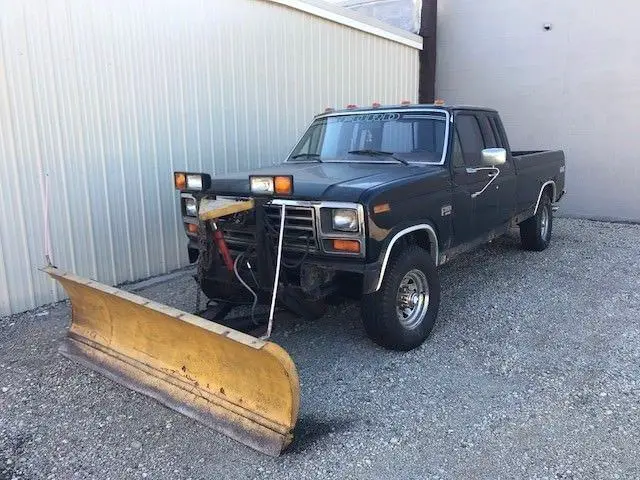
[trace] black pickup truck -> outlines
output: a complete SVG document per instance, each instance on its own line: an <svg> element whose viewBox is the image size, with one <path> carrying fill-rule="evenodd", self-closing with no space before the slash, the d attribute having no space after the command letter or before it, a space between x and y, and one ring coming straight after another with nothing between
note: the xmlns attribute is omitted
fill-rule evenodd
<svg viewBox="0 0 640 480"><path fill-rule="evenodd" d="M437 268L464 251L491 240L518 225L524 249L542 251L550 244L554 207L565 192L565 161L563 151L511 151L499 114L493 109L459 106L403 105L328 111L316 117L283 163L251 172L212 177L203 173L176 172L176 185L181 191L181 203L191 262L199 260L199 285L208 297L228 305L266 303L277 295L279 304L308 317L318 313L322 302L339 297L360 297L364 329L375 342L390 349L407 350L419 346L432 330L440 304L440 287ZM249 202L250 208L206 222L197 214L210 201ZM279 228L284 213L284 230Z"/></svg>

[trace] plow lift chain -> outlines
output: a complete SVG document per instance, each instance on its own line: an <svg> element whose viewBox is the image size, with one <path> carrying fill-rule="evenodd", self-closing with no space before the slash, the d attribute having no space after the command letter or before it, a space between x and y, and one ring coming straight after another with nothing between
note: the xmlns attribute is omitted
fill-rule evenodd
<svg viewBox="0 0 640 480"><path fill-rule="evenodd" d="M213 242L211 237L207 231L207 222L198 218L198 244L199 252L197 264L197 273L196 299L195 310L196 314L201 311L201 296L202 292L200 287L204 280L205 271L211 267L212 260L210 256L211 248Z"/></svg>

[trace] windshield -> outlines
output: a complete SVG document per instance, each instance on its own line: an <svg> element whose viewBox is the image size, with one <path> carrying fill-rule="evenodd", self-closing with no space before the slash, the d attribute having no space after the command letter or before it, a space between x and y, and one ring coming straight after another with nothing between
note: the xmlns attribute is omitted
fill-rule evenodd
<svg viewBox="0 0 640 480"><path fill-rule="evenodd" d="M440 163L445 142L446 118L445 112L426 112L408 111L406 112L390 112L351 114L323 117L314 121L294 149L289 157L288 161L353 161L382 162L396 159L412 162Z"/></svg>

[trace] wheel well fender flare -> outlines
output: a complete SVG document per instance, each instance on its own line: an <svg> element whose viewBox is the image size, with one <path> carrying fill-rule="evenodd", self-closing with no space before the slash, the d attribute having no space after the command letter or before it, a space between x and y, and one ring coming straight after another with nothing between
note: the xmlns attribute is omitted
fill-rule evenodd
<svg viewBox="0 0 640 480"><path fill-rule="evenodd" d="M422 223L410 226L403 229L394 234L387 246L382 257L382 263L378 279L375 285L375 291L378 291L381 287L392 250L397 241L406 235L416 231L426 231L430 241L430 253L437 267L439 263L439 246L437 234L435 229L430 223Z"/></svg>
<svg viewBox="0 0 640 480"><path fill-rule="evenodd" d="M534 215L536 215L541 201L542 195L545 190L547 186L551 185L552 189L552 202L554 202L556 198L556 188L557 190L556 184L554 180L549 180L544 183L541 186L537 200L534 211Z"/></svg>

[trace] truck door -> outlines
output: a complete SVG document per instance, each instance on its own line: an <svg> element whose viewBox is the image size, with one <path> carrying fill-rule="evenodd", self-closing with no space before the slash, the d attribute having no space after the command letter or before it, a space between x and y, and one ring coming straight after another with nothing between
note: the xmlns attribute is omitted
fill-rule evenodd
<svg viewBox="0 0 640 480"><path fill-rule="evenodd" d="M507 152L507 161L501 168L501 176L496 180L500 190L500 194L499 215L501 222L505 223L511 220L518 210L516 190L517 192L517 182L516 173L510 148L507 137L500 118L497 113L487 114L488 123L492 130L496 140L497 147L504 148Z"/></svg>
<svg viewBox="0 0 640 480"><path fill-rule="evenodd" d="M489 170L476 170L483 168L481 151L486 147L478 116L471 112L462 112L456 115L454 122L455 127L453 140L452 165L454 213L453 223L454 227L454 243L457 244L469 241L497 227L500 223L499 207L500 191L493 184L495 171ZM456 148L460 151L456 159ZM493 183L486 188L489 182ZM455 146L458 141L459 147Z"/></svg>
<svg viewBox="0 0 640 480"><path fill-rule="evenodd" d="M497 189L498 205L498 212L497 225L503 224L509 221L515 215L516 205L516 182L515 171L511 157L508 143L497 113L483 113L478 116L481 126L485 148L504 148L507 152L507 161L499 167L500 172L491 185L491 187Z"/></svg>

